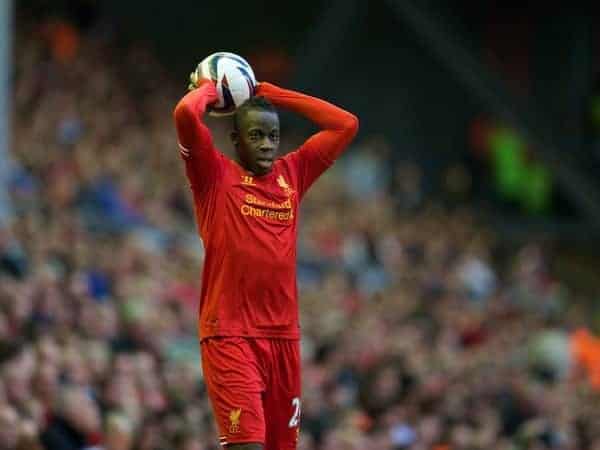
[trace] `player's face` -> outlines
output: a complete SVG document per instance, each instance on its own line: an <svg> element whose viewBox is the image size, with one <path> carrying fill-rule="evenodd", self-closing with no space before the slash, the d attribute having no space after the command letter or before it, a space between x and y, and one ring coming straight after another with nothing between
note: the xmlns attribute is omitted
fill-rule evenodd
<svg viewBox="0 0 600 450"><path fill-rule="evenodd" d="M262 175L270 172L278 150L279 144L279 135L280 131L278 114L258 109L250 109L241 116L238 123L239 130L232 133L232 140L236 148L240 161L245 168L257 175Z"/></svg>

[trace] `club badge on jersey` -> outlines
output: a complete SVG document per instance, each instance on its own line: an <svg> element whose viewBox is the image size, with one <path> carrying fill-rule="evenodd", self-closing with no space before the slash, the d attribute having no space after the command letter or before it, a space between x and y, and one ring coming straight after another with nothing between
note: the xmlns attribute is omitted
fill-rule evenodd
<svg viewBox="0 0 600 450"><path fill-rule="evenodd" d="M231 411L229 416L230 422L229 432L233 434L239 433L240 429L240 418L242 410L243 409L239 408Z"/></svg>

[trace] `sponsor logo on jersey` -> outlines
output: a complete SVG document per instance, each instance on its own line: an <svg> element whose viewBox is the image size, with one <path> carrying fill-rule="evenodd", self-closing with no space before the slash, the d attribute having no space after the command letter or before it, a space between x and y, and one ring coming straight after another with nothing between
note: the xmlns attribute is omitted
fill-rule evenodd
<svg viewBox="0 0 600 450"><path fill-rule="evenodd" d="M249 204L243 203L240 208L241 214L244 216L248 216L266 219L277 220L277 221L288 222L294 218L294 214L292 209L284 210L275 210L267 208L257 207Z"/></svg>
<svg viewBox="0 0 600 450"><path fill-rule="evenodd" d="M289 185L282 175L279 175L276 180L278 184L284 191L287 197L286 201L276 201L263 199L253 194L245 194L242 205L240 207L240 211L243 216L247 216L284 222L289 222L294 219L294 198L293 193L295 192ZM252 176L242 175L241 184L249 186L256 186Z"/></svg>
<svg viewBox="0 0 600 450"><path fill-rule="evenodd" d="M241 408L239 408L231 411L229 415L230 423L229 431L233 434L238 433L240 430L240 420L241 412L242 412Z"/></svg>

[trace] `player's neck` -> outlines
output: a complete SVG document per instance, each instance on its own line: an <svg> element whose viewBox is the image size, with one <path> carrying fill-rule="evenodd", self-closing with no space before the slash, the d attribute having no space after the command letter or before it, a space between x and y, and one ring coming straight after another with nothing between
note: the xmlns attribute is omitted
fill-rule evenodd
<svg viewBox="0 0 600 450"><path fill-rule="evenodd" d="M246 166L238 155L236 155L233 159L234 162L245 172L249 175L253 176L257 176L256 175L252 170L247 167Z"/></svg>

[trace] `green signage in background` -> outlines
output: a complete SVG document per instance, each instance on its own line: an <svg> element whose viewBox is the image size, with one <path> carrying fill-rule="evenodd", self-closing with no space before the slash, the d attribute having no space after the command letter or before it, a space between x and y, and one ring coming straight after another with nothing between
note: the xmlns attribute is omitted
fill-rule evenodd
<svg viewBox="0 0 600 450"><path fill-rule="evenodd" d="M551 205L552 189L552 181L550 173L542 164L534 160L528 160L527 143L513 130L506 127L499 127L491 134L489 143L494 181L497 192L504 199L517 202L527 213L536 214L547 212Z"/></svg>
<svg viewBox="0 0 600 450"><path fill-rule="evenodd" d="M524 176L525 178L525 146L521 139L511 130L507 128L500 128L492 133L490 141L492 159L496 188L500 195L506 199L511 200L517 200L521 192Z"/></svg>

